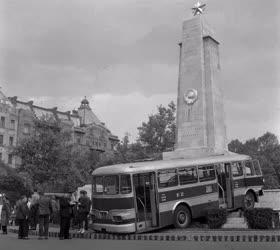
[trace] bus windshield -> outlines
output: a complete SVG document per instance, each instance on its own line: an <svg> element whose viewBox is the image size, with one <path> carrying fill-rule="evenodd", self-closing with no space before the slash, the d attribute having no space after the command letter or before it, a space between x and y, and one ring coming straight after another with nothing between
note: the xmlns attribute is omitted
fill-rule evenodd
<svg viewBox="0 0 280 250"><path fill-rule="evenodd" d="M93 179L93 192L96 194L114 195L117 194L127 194L131 192L132 191L131 180L130 175L108 175L104 176L95 176Z"/></svg>
<svg viewBox="0 0 280 250"><path fill-rule="evenodd" d="M119 192L119 179L117 175L113 175L111 176L104 176L103 181L104 185L103 186L103 193L106 194L112 195L114 194L118 194Z"/></svg>

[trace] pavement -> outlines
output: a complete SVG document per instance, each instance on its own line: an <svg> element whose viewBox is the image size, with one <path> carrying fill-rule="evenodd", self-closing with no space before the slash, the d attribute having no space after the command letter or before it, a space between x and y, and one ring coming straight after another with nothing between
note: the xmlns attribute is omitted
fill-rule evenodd
<svg viewBox="0 0 280 250"><path fill-rule="evenodd" d="M126 240L131 241L174 241L183 241L206 242L269 242L273 243L276 242L280 244L280 230L261 230L239 229L221 229L215 230L196 228L179 229L169 228L164 228L157 231L147 233L137 234L120 234L98 233L91 231L89 231L84 234L79 233L71 229L70 234L74 239L103 240L109 240L122 241ZM49 237L54 238L59 238L59 228L55 227L56 228L51 227L49 230ZM9 231L13 233L17 233L18 227L10 227ZM38 237L38 231L29 231L29 235Z"/></svg>
<svg viewBox="0 0 280 250"><path fill-rule="evenodd" d="M18 240L17 235L13 233L9 233L8 235L0 235L0 250L71 250L82 250L86 249L95 250L144 250L184 250L188 249L195 250L201 249L214 250L226 249L235 250L235 249L242 250L264 250L262 249L271 250L278 250L280 246L280 242L223 242L179 241L147 241L121 240L117 241L111 240L85 240L81 239L63 240L59 240L56 238L49 238L49 240L39 240L34 236L30 236L30 240Z"/></svg>

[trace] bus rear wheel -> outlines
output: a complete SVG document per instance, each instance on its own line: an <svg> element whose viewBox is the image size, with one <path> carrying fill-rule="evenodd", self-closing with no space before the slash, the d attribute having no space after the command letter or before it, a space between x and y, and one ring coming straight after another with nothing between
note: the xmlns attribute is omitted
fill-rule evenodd
<svg viewBox="0 0 280 250"><path fill-rule="evenodd" d="M177 228L185 228L189 226L191 222L191 215L190 211L187 207L183 205L179 205L175 210L174 215L174 226Z"/></svg>
<svg viewBox="0 0 280 250"><path fill-rule="evenodd" d="M249 193L248 191L244 197L244 208L246 209L250 209L254 208L255 204L255 198L253 193L249 191Z"/></svg>

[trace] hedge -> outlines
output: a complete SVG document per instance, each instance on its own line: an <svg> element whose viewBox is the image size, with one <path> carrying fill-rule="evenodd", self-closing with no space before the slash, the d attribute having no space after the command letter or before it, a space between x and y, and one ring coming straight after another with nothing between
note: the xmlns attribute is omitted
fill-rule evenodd
<svg viewBox="0 0 280 250"><path fill-rule="evenodd" d="M270 208L251 208L253 209L249 209L245 210L244 215L248 224L249 228L254 229L269 229L273 228L273 223L275 216L274 217L275 212Z"/></svg>
<svg viewBox="0 0 280 250"><path fill-rule="evenodd" d="M227 210L223 208L219 208L215 209L208 209L207 212L207 222L210 229L214 229L221 228L222 225L226 223L227 219Z"/></svg>

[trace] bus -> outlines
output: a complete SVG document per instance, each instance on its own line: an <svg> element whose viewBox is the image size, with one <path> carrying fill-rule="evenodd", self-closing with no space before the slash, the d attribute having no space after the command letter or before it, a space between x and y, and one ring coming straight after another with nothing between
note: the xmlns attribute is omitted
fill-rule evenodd
<svg viewBox="0 0 280 250"><path fill-rule="evenodd" d="M246 155L230 153L228 155L212 156L207 158L166 160L120 164L101 167L93 171L92 194L92 209L93 229L97 231L116 233L139 233L158 229L172 224L177 228L185 228L189 226L192 219L205 216L208 208L224 208L231 210L242 208L253 208L262 193L264 182L259 162Z"/></svg>

